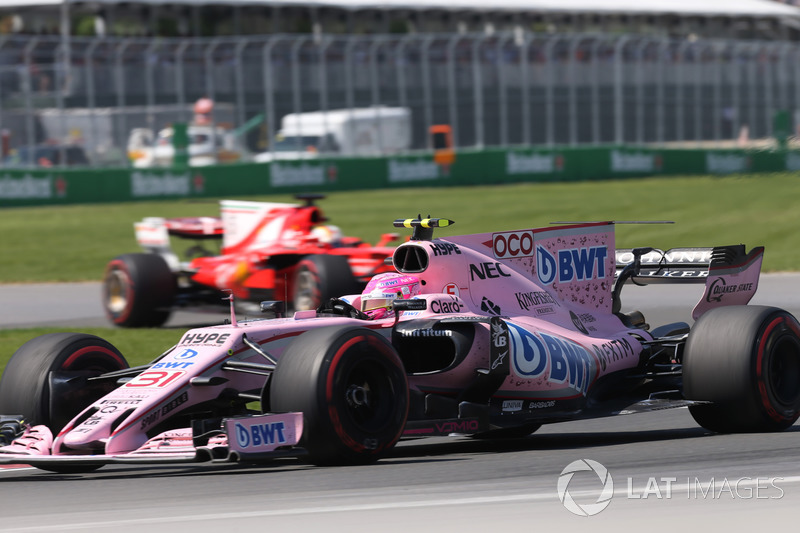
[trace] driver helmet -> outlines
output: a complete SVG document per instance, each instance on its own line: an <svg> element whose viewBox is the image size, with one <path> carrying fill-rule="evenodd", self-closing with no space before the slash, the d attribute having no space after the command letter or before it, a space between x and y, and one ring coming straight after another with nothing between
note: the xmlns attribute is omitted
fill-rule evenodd
<svg viewBox="0 0 800 533"><path fill-rule="evenodd" d="M370 318L374 320L395 316L392 307L392 302L397 299L409 299L421 293L421 287L419 278L415 276L393 273L385 273L374 276L367 285L361 296L361 310Z"/></svg>
<svg viewBox="0 0 800 533"><path fill-rule="evenodd" d="M312 229L311 235L319 241L320 243L334 245L339 242L340 242L343 236L342 232L339 227L332 225L320 225Z"/></svg>

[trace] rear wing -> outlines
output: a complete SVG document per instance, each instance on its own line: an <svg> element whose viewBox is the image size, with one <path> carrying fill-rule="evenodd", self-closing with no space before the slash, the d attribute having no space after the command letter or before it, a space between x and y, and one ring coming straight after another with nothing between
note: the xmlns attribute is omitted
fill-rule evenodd
<svg viewBox="0 0 800 533"><path fill-rule="evenodd" d="M745 252L745 245L734 245L706 248L675 248L665 251L657 249L617 249L615 253L616 263L616 277L619 278L623 269L635 261L635 255L640 254L640 267L637 272L624 281L640 284L673 283L704 283L713 269L724 267L728 268L751 263L754 257L763 254L763 247L754 248L749 254Z"/></svg>
<svg viewBox="0 0 800 533"><path fill-rule="evenodd" d="M616 250L616 280L613 292L614 312L618 312L620 305L620 293L622 285L628 281L641 285L656 283L705 283L705 291L691 314L695 320L704 313L712 308L730 305L744 305L748 303L757 290L764 248L756 247L747 253L743 244L709 248L678 248L664 251L645 248Z"/></svg>

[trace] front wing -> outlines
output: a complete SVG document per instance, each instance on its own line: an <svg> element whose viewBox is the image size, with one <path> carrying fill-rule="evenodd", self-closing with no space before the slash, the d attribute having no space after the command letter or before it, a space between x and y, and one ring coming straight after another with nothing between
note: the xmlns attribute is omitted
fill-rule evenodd
<svg viewBox="0 0 800 533"><path fill-rule="evenodd" d="M108 464L164 464L214 462L260 461L280 457L304 455L304 450L297 445L302 435L303 425L302 413L281 413L224 419L219 429L214 435L203 439L204 444L196 445L198 435L190 428L171 430L153 437L137 450L123 454L70 455L52 454L51 449L53 438L49 430L42 425L29 428L9 445L0 447L0 464L26 464L44 469L74 466L98 466Z"/></svg>

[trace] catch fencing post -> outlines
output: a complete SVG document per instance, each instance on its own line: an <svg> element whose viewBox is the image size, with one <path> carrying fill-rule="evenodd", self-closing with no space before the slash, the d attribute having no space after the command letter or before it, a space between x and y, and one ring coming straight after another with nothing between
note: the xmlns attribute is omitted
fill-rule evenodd
<svg viewBox="0 0 800 533"><path fill-rule="evenodd" d="M265 103L265 122L267 126L267 135L269 153L274 154L273 143L271 139L271 133L270 128L274 129L277 122L274 101L274 92L272 62L271 54L274 47L279 41L278 37L272 36L262 48L263 74L264 95Z"/></svg>
<svg viewBox="0 0 800 533"><path fill-rule="evenodd" d="M614 50L614 70L615 120L614 127L616 144L624 144L624 91L623 80L624 58L624 46L630 40L629 36L622 36L617 40Z"/></svg>
<svg viewBox="0 0 800 533"><path fill-rule="evenodd" d="M636 86L636 142L640 145L644 144L645 112L645 91L644 89L646 76L644 71L646 66L645 55L646 48L649 43L646 40L642 39L636 43L634 54Z"/></svg>
<svg viewBox="0 0 800 533"><path fill-rule="evenodd" d="M154 134L154 139L157 134L158 128L155 120L153 116L153 108L155 104L155 99L154 78L152 70L153 66L151 59L153 51L160 46L159 41L155 40L145 49L145 73L146 107L146 122L150 127Z"/></svg>
<svg viewBox="0 0 800 533"><path fill-rule="evenodd" d="M430 48L433 42L433 37L429 36L424 38L421 50L421 59L423 62L422 76L423 80L423 101L425 116L425 125L424 136L426 140L426 145L428 149L433 148L429 133L430 128L433 124L433 108L430 65Z"/></svg>
<svg viewBox="0 0 800 533"><path fill-rule="evenodd" d="M183 64L184 66L183 55L190 44L191 41L185 40L179 44L175 52L176 80L175 78L177 103L179 108L179 117L180 121L185 122L188 120L185 109L186 107L184 75Z"/></svg>
<svg viewBox="0 0 800 533"><path fill-rule="evenodd" d="M775 45L764 43L762 46L766 49L765 58L765 72L763 77L764 81L764 104L765 112L764 116L765 126L765 137L771 136L773 129L773 117L775 113L774 90L775 65L774 56Z"/></svg>
<svg viewBox="0 0 800 533"><path fill-rule="evenodd" d="M94 64L93 60L95 48L103 41L97 40L93 40L87 48L84 54L84 62L86 70L87 96L87 105L90 111L90 129L92 142L98 144L98 133L96 111L96 102L94 74Z"/></svg>
<svg viewBox="0 0 800 533"><path fill-rule="evenodd" d="M555 142L555 126L554 128L555 106L554 89L555 83L554 78L555 76L554 71L553 50L558 38L553 36L549 36L544 48L545 67L546 77L545 109L546 123L546 144L550 147L554 146Z"/></svg>
<svg viewBox="0 0 800 533"><path fill-rule="evenodd" d="M520 61L521 77L520 84L522 108L522 125L523 145L528 146L531 144L531 125L530 86L529 63L528 58L531 41L528 33L520 31L517 43L520 49Z"/></svg>
<svg viewBox="0 0 800 533"><path fill-rule="evenodd" d="M497 42L497 55L498 85L499 93L498 98L500 138L500 146L509 146L509 138L508 131L509 127L508 114L508 85L506 77L506 68L504 62L504 53L506 44L513 41L514 36L504 38L500 37Z"/></svg>
<svg viewBox="0 0 800 533"><path fill-rule="evenodd" d="M123 58L125 51L132 42L129 40L125 40L119 43L115 51L115 77L117 96L117 108L124 110L126 105L125 90L125 79L123 62ZM116 144L122 148L120 151L121 162L126 166L128 165L127 150L126 151L127 143L125 139L127 132L127 116L124 111L120 114L117 143Z"/></svg>
<svg viewBox="0 0 800 533"><path fill-rule="evenodd" d="M237 115L238 127L243 126L246 121L246 117L244 89L245 82L243 65L244 61L243 55L245 47L249 44L247 40L241 38L236 41L235 52L234 71L236 87Z"/></svg>
<svg viewBox="0 0 800 533"><path fill-rule="evenodd" d="M300 80L300 64L299 51L301 46L305 43L307 38L295 38L291 48L292 78L292 94L293 110L298 116L302 111L301 93ZM298 153L302 153L304 149L303 140L302 121L299 116L296 122L297 127L296 144L296 149Z"/></svg>
<svg viewBox="0 0 800 533"><path fill-rule="evenodd" d="M676 80L676 122L677 140L682 142L686 140L684 113L684 85L686 80L685 63L684 65L685 50L692 42L685 41L679 45L677 53L677 65L675 78Z"/></svg>
<svg viewBox="0 0 800 533"><path fill-rule="evenodd" d="M459 147L459 140L458 115L457 108L457 100L455 68L456 62L454 59L456 45L461 36L450 36L447 47L447 53L448 95L449 104L448 109L448 116L454 139L454 146Z"/></svg>
<svg viewBox="0 0 800 533"><path fill-rule="evenodd" d="M35 166L35 161L32 160L35 150L36 139L35 138L35 130L34 113L32 99L33 84L31 74L33 67L32 54L33 50L39 42L39 38L33 38L25 47L23 51L25 88L25 106L26 112L25 116L26 126L26 135L29 148L28 154L31 160L26 163L30 166Z"/></svg>
<svg viewBox="0 0 800 533"><path fill-rule="evenodd" d="M480 37L477 36L473 37L471 50L472 52L472 62L473 86L475 133L475 147L479 149L483 148L485 143L484 118L483 87L482 67L480 57L480 53L481 45L486 41L487 37L485 35Z"/></svg>
<svg viewBox="0 0 800 533"><path fill-rule="evenodd" d="M598 37L592 48L592 71L593 75L592 90L592 139L594 144L601 144L600 123L600 110L601 106L600 89L600 61L601 45L605 44L604 40Z"/></svg>
<svg viewBox="0 0 800 533"><path fill-rule="evenodd" d="M665 70L666 55L664 51L668 50L668 44L664 39L656 43L657 90L656 97L657 103L656 108L657 116L656 120L657 124L656 135L657 142L661 143L665 143L665 128L666 106L665 96L666 94L665 85L666 81Z"/></svg>

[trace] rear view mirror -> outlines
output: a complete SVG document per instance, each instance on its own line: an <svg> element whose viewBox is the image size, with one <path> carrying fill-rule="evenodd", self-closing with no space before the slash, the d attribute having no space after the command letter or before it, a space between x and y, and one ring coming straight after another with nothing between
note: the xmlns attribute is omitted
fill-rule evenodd
<svg viewBox="0 0 800 533"><path fill-rule="evenodd" d="M404 311L421 311L427 309L427 301L423 299L411 299L407 300L395 300L392 302L392 306L395 312Z"/></svg>

